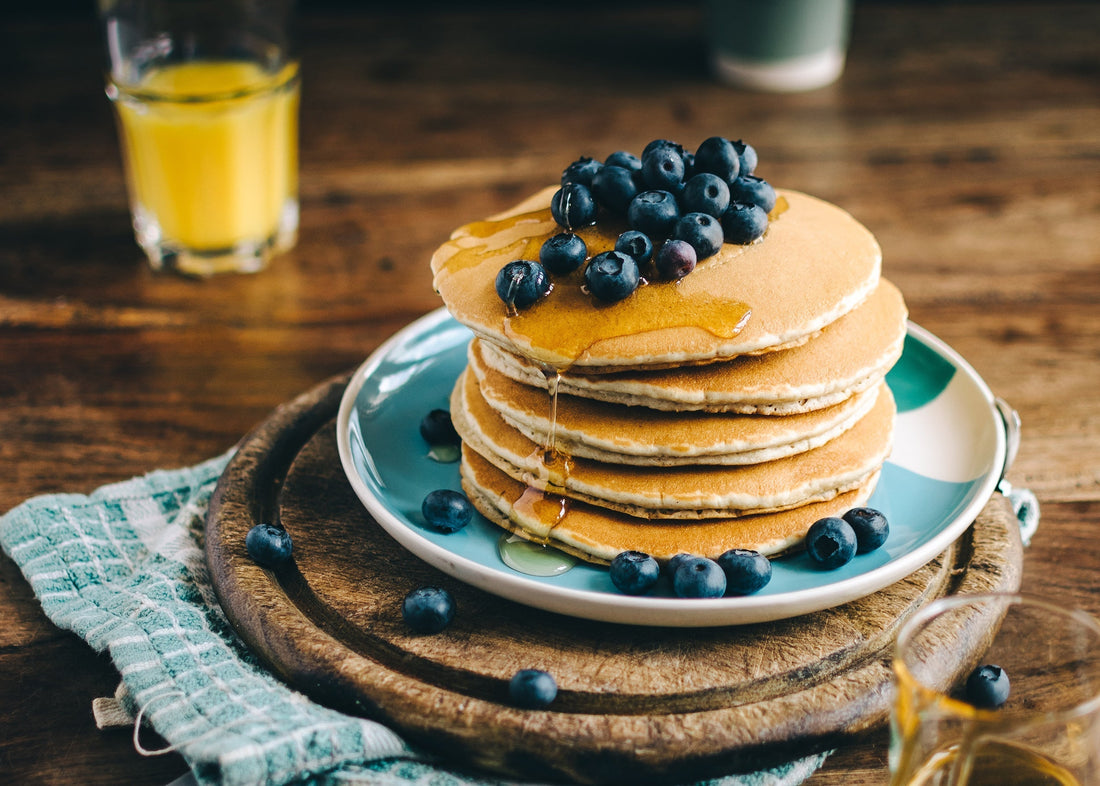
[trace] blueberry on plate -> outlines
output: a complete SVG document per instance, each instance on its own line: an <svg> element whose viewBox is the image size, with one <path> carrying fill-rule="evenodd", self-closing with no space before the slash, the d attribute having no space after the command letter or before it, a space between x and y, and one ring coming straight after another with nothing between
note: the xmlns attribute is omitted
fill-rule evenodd
<svg viewBox="0 0 1100 786"><path fill-rule="evenodd" d="M726 574L726 595L748 595L757 592L769 583L772 575L772 566L769 559L755 550L743 549L732 549L724 552L716 561Z"/></svg>
<svg viewBox="0 0 1100 786"><path fill-rule="evenodd" d="M758 155L756 150L750 145L740 140L732 142L733 146L739 157L739 176L750 175L754 172L758 164Z"/></svg>
<svg viewBox="0 0 1100 786"><path fill-rule="evenodd" d="M597 213L597 204L588 187L580 183L571 182L564 185L556 191L551 200L551 213L555 221L561 226L570 230L594 223Z"/></svg>
<svg viewBox="0 0 1100 786"><path fill-rule="evenodd" d="M444 533L453 533L469 525L475 509L464 494L450 489L438 489L427 493L422 502L421 511L428 525Z"/></svg>
<svg viewBox="0 0 1100 786"><path fill-rule="evenodd" d="M664 190L676 193L682 189L686 171L683 151L676 146L668 145L659 145L644 153L641 158L642 167L641 172L642 181L648 189Z"/></svg>
<svg viewBox="0 0 1100 786"><path fill-rule="evenodd" d="M633 258L619 251L602 252L591 259L585 270L584 278L588 291L598 299L608 302L620 301L632 294L638 286L641 278L639 266Z"/></svg>
<svg viewBox="0 0 1100 786"><path fill-rule="evenodd" d="M777 199L775 190L766 180L750 175L743 175L732 182L729 187L731 202L738 202L755 204L762 208L768 214L774 207Z"/></svg>
<svg viewBox="0 0 1100 786"><path fill-rule="evenodd" d="M724 596L726 589L726 576L721 567L714 561L704 557L693 557L681 561L673 577L673 589L676 596L682 598L718 598Z"/></svg>
<svg viewBox="0 0 1100 786"><path fill-rule="evenodd" d="M292 539L290 535L284 528L268 523L262 523L252 527L247 534L245 539L246 551L252 560L263 567L275 569L290 562L292 555Z"/></svg>
<svg viewBox="0 0 1100 786"><path fill-rule="evenodd" d="M641 266L647 263L651 258L654 250L652 242L648 236L636 230L628 230L619 235L614 246L614 250L624 253L631 257Z"/></svg>
<svg viewBox="0 0 1100 786"><path fill-rule="evenodd" d="M509 682L509 694L512 701L516 706L527 709L541 709L547 707L555 700L558 690L557 684L553 676L544 670L534 669L523 669L516 672Z"/></svg>
<svg viewBox="0 0 1100 786"><path fill-rule="evenodd" d="M685 241L693 247L696 253L697 262L716 254L721 248L724 241L724 233L721 225L716 218L706 213L695 212L682 216L675 225L672 234L673 239Z"/></svg>
<svg viewBox="0 0 1100 786"><path fill-rule="evenodd" d="M966 699L970 704L983 709L997 709L1007 701L1010 691L1010 683L1008 675L1000 666L988 664L977 667L968 677L965 686L965 693Z"/></svg>
<svg viewBox="0 0 1100 786"><path fill-rule="evenodd" d="M567 275L581 266L587 257L587 247L583 239L578 235L568 232L561 232L547 239L540 248L539 261L549 272L559 275Z"/></svg>
<svg viewBox="0 0 1100 786"><path fill-rule="evenodd" d="M640 595L645 593L655 585L660 575L660 566L654 558L640 551L625 551L618 554L611 562L609 570L611 581L620 592L631 595Z"/></svg>
<svg viewBox="0 0 1100 786"><path fill-rule="evenodd" d="M511 308L522 309L530 306L549 293L552 285L545 268L538 262L527 260L515 260L504 265L498 273L495 280L495 289L501 300Z"/></svg>
<svg viewBox="0 0 1100 786"><path fill-rule="evenodd" d="M684 188L679 197L681 209L687 213L697 212L707 214L719 219L729 206L730 200L730 194L728 184L716 175L704 172L693 176L686 183Z"/></svg>
<svg viewBox="0 0 1100 786"><path fill-rule="evenodd" d="M591 190L596 202L610 212L618 216L625 216L632 200L639 193L639 188L632 172L626 168L612 165L605 165L592 179Z"/></svg>
<svg viewBox="0 0 1100 786"><path fill-rule="evenodd" d="M696 266L698 257L694 247L685 240L671 239L665 241L654 255L654 261L657 272L660 278L668 280L678 280L691 273Z"/></svg>
<svg viewBox="0 0 1100 786"><path fill-rule="evenodd" d="M631 228L644 233L652 239L668 237L680 216L680 210L676 198L668 190L649 190L639 193L631 202L627 211L628 224Z"/></svg>
<svg viewBox="0 0 1100 786"><path fill-rule="evenodd" d="M424 440L430 445L458 445L460 440L451 418L450 411L443 409L433 409L420 420L419 431Z"/></svg>
<svg viewBox="0 0 1100 786"><path fill-rule="evenodd" d="M694 172L699 173L712 173L726 183L732 182L740 173L740 159L737 151L733 144L727 138L715 136L704 140L696 150L694 158Z"/></svg>
<svg viewBox="0 0 1100 786"><path fill-rule="evenodd" d="M670 581L674 578L676 571L683 562L696 556L683 552L679 552L669 559L665 566L665 572Z"/></svg>
<svg viewBox="0 0 1100 786"><path fill-rule="evenodd" d="M627 170L632 173L640 173L641 169L641 161L639 157L627 151L620 150L612 153L604 161L605 166L616 166Z"/></svg>
<svg viewBox="0 0 1100 786"><path fill-rule="evenodd" d="M866 553L875 550L884 544L889 534L889 525L886 516L881 512L875 509L866 507L857 507L846 512L843 516L855 532L857 543L857 553Z"/></svg>
<svg viewBox="0 0 1100 786"><path fill-rule="evenodd" d="M405 622L414 632L426 634L438 633L445 629L454 618L455 606L452 596L447 590L432 586L424 586L413 590L405 596L402 606L402 615Z"/></svg>
<svg viewBox="0 0 1100 786"><path fill-rule="evenodd" d="M851 526L844 519L836 517L827 517L818 520L809 528L805 540L806 550L811 559L820 567L826 569L836 569L848 563L855 556L857 545L855 533Z"/></svg>
<svg viewBox="0 0 1100 786"><path fill-rule="evenodd" d="M586 186L590 186L594 175L602 168L603 164L589 157L582 157L572 163L563 171L561 179L561 186L571 182L581 184Z"/></svg>
<svg viewBox="0 0 1100 786"><path fill-rule="evenodd" d="M763 235L768 225L768 216L765 210L754 204L732 202L720 220L724 235L725 242L730 243L744 245L752 242Z"/></svg>

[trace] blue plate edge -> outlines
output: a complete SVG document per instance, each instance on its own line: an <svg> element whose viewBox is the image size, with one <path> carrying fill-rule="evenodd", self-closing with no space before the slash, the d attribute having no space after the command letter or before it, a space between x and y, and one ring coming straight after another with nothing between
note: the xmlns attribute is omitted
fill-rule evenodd
<svg viewBox="0 0 1100 786"><path fill-rule="evenodd" d="M350 426L359 391L376 368L400 345L412 337L454 321L444 307L423 315L387 339L355 371L342 398L336 422L338 448L343 469L361 502L383 529L409 552L453 577L507 599L559 613L597 621L670 627L705 627L747 624L782 619L828 608L868 595L903 578L936 557L972 523L995 489L999 478L994 470L985 475L963 509L939 533L913 551L864 573L826 585L774 595L716 599L704 601L650 596L639 597L547 585L524 576L492 568L452 552L417 533L412 523L402 519L374 494L360 476L351 456ZM959 369L987 402L996 445L990 468L1002 466L1007 443L990 388L965 359L931 332L908 320L906 331Z"/></svg>

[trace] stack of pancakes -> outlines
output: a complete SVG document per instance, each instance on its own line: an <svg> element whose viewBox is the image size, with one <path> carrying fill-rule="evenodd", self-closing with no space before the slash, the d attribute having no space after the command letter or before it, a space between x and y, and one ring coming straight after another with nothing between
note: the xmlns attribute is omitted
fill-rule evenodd
<svg viewBox="0 0 1100 786"><path fill-rule="evenodd" d="M514 259L537 259L542 242L561 231L549 213L550 188L502 215L458 229L433 257L434 285L452 314L475 333L467 367L453 389L450 414L463 443L461 472L464 490L482 515L524 538L556 546L589 561L607 563L623 550L641 550L663 561L684 552L713 558L734 547L775 554L798 544L813 521L865 503L891 447L896 406L883 377L901 354L907 314L900 292L880 276L881 254L874 237L848 214L828 203L797 192L781 191L765 237L746 246L727 244L679 282L650 281L621 303L599 303L583 289L583 269L555 278L549 295L519 313L502 302L493 287L498 270ZM610 249L624 227L601 223L579 230L591 256Z"/></svg>

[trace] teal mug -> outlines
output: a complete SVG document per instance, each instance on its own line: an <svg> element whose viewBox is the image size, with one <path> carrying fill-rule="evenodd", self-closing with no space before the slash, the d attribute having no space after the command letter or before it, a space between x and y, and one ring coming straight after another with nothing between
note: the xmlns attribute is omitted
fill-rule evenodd
<svg viewBox="0 0 1100 786"><path fill-rule="evenodd" d="M714 72L720 80L739 87L776 92L794 92L819 88L836 81L843 72L851 24L851 0L708 0L706 26Z"/></svg>

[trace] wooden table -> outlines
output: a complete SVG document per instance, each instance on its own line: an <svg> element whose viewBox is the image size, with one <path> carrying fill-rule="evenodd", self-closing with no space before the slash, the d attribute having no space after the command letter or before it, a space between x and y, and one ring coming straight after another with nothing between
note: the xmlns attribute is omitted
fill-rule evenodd
<svg viewBox="0 0 1100 786"><path fill-rule="evenodd" d="M510 10L509 6L431 13L314 7L302 16L304 83L301 132L301 236L298 248L260 275L195 281L150 273L133 241L111 110L102 92L100 35L88 9L59 17L30 12L8 18L0 32L5 98L0 128L0 512L40 492L84 491L160 467L184 466L224 451L278 404L359 363L383 338L436 305L427 258L454 226L503 208L551 180L576 156L639 148L656 136L694 144L713 134L747 139L760 150L763 177L838 202L873 230L884 248L886 274L904 291L913 319L955 347L1023 417L1023 444L1009 480L1036 492L1042 504L1042 525L1025 558L1024 588L1100 613L1095 573L1100 563L1100 270L1100 6L1090 3L925 4L858 4L848 68L839 85L800 95L750 94L719 85L708 74L698 9L692 6L569 4L564 12ZM109 661L48 622L13 562L0 559L0 779L10 783L164 784L186 771L179 757L142 758L132 750L129 731L96 731L90 701L111 694L118 679ZM833 756L811 784L883 784L887 734L883 730Z"/></svg>

